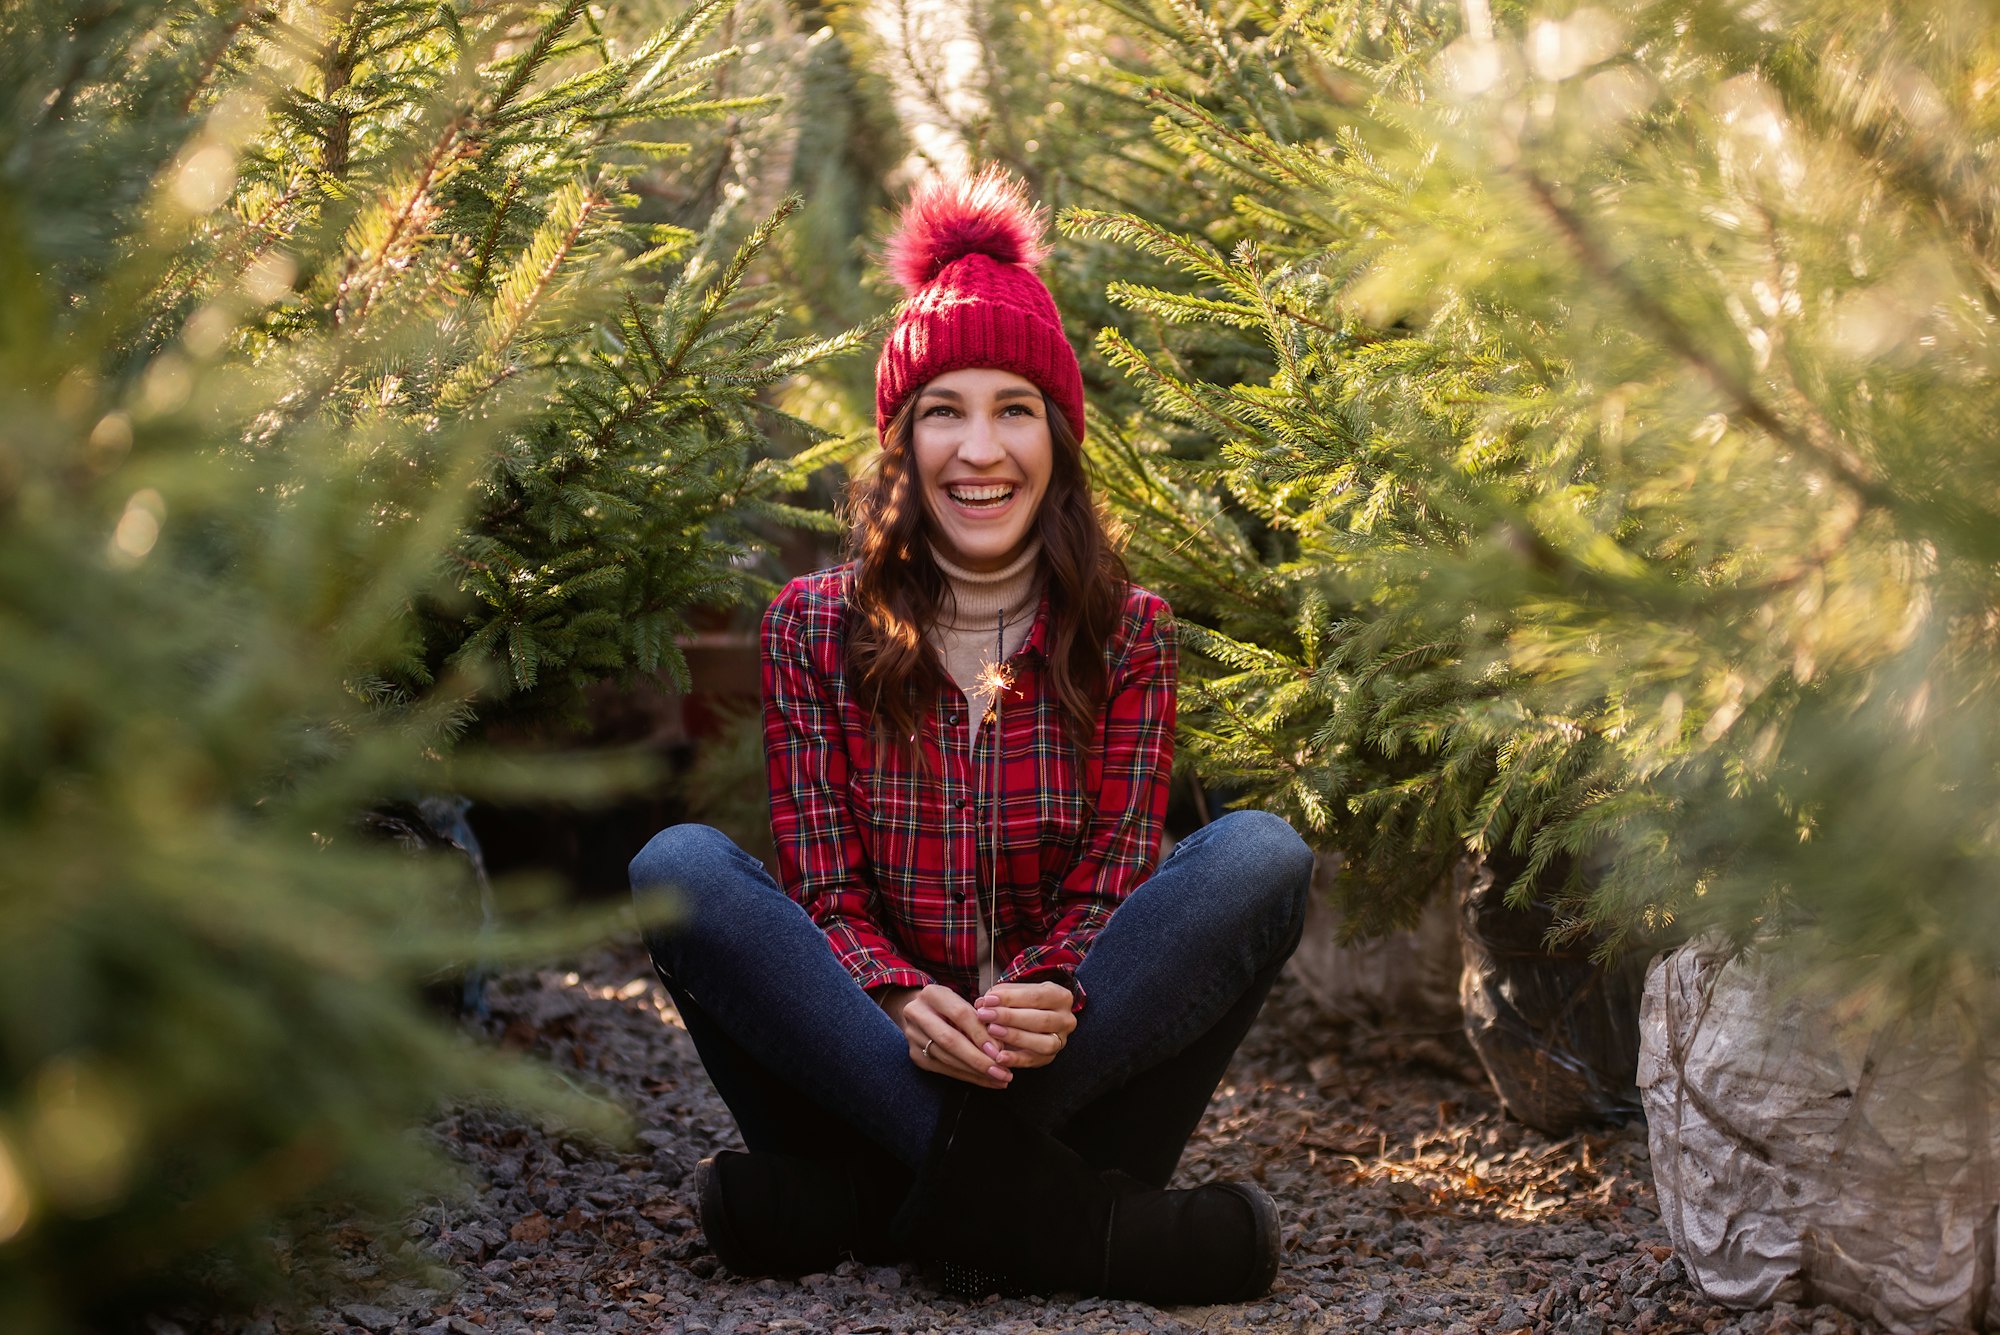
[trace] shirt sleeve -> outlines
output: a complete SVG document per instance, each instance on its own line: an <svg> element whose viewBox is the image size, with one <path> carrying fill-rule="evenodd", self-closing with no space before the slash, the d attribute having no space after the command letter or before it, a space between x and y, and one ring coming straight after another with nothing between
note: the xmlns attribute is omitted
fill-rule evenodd
<svg viewBox="0 0 2000 1335"><path fill-rule="evenodd" d="M847 806L849 764L839 712L812 657L808 630L797 590L787 588L765 613L761 636L765 737L773 840L780 884L825 933L835 955L858 984L871 992L890 987L922 987L933 981L930 975L906 961L877 918L877 894L867 871L867 858Z"/></svg>
<svg viewBox="0 0 2000 1335"><path fill-rule="evenodd" d="M1022 952L1006 969L999 981L1055 981L1070 989L1080 1011L1086 998L1074 975L1089 946L1117 906L1151 873L1159 851L1174 749L1177 654L1171 615L1163 602L1151 598L1151 612L1132 639L1130 649L1115 670L1090 766L1097 781L1087 794L1092 812L1078 856L1061 880L1056 920L1045 941Z"/></svg>

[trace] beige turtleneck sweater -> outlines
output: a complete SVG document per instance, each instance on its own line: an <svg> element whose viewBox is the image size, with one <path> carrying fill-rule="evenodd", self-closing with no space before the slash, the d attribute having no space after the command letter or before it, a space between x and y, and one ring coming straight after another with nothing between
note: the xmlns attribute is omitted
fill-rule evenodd
<svg viewBox="0 0 2000 1335"><path fill-rule="evenodd" d="M929 636L948 674L967 698L973 736L993 702L994 690L980 680L990 666L1007 661L1021 647L1031 628L1041 593L1040 546L1038 539L1004 569L988 574L974 573L956 565L932 548L933 558L946 579L950 593ZM983 991L993 986L997 976L984 898L980 898L981 910L976 933L979 986Z"/></svg>
<svg viewBox="0 0 2000 1335"><path fill-rule="evenodd" d="M973 573L954 564L933 548L933 558L946 579L950 593L929 636L947 673L966 695L974 721L983 717L992 700L993 691L979 680L989 666L1007 661L1020 647L1030 630L1040 595L1039 540L1003 569L989 574Z"/></svg>

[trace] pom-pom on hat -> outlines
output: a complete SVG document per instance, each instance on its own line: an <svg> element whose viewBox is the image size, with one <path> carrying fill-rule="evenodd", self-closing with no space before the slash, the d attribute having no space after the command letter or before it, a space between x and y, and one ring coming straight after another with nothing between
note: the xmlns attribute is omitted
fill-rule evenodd
<svg viewBox="0 0 2000 1335"><path fill-rule="evenodd" d="M1042 213L1030 203L1020 180L992 165L965 182L929 181L919 187L903 211L887 249L888 267L910 296L880 354L877 369L877 428L880 435L910 396L940 374L972 367L995 368L1021 375L1043 389L1080 439L1084 431L1082 382L1078 360L1066 337L1053 298L1033 268L1044 256Z"/></svg>

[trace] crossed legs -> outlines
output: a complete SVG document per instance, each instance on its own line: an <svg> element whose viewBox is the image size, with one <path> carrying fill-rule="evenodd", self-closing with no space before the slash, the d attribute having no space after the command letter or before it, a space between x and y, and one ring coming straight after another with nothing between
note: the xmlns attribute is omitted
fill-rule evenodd
<svg viewBox="0 0 2000 1335"><path fill-rule="evenodd" d="M1236 812L1196 831L1121 905L1093 944L1078 975L1089 999L1061 1061L1019 1073L1009 1089L995 1092L1023 1122L1055 1133L1097 1168L1119 1168L1155 1186L1166 1182L1232 1055L1300 934L1311 861L1309 850L1282 820L1261 812ZM631 864L634 894L648 919L647 944L709 1073L750 1148L812 1158L838 1157L870 1144L912 1169L920 1164L956 1082L913 1066L901 1031L847 975L806 913L781 893L761 864L707 826L683 825L661 832Z"/></svg>

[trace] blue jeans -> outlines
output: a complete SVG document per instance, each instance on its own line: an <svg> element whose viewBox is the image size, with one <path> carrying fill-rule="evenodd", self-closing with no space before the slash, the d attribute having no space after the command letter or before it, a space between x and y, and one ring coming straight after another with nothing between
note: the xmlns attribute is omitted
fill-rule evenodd
<svg viewBox="0 0 2000 1335"><path fill-rule="evenodd" d="M1191 834L1117 909L1091 946L1077 975L1088 997L1077 1028L1057 1062L1020 1073L998 1096L1021 1118L1058 1136L1097 1167L1121 1169L1158 1186L1168 1180L1234 1050L1301 935L1311 852L1284 820L1260 811L1233 812ZM913 1169L921 1163L955 1081L914 1066L902 1031L852 979L803 909L785 896L760 863L710 827L683 824L660 832L630 864L633 892L647 922L647 946L705 1065L750 1148L823 1158L860 1152L868 1142Z"/></svg>

